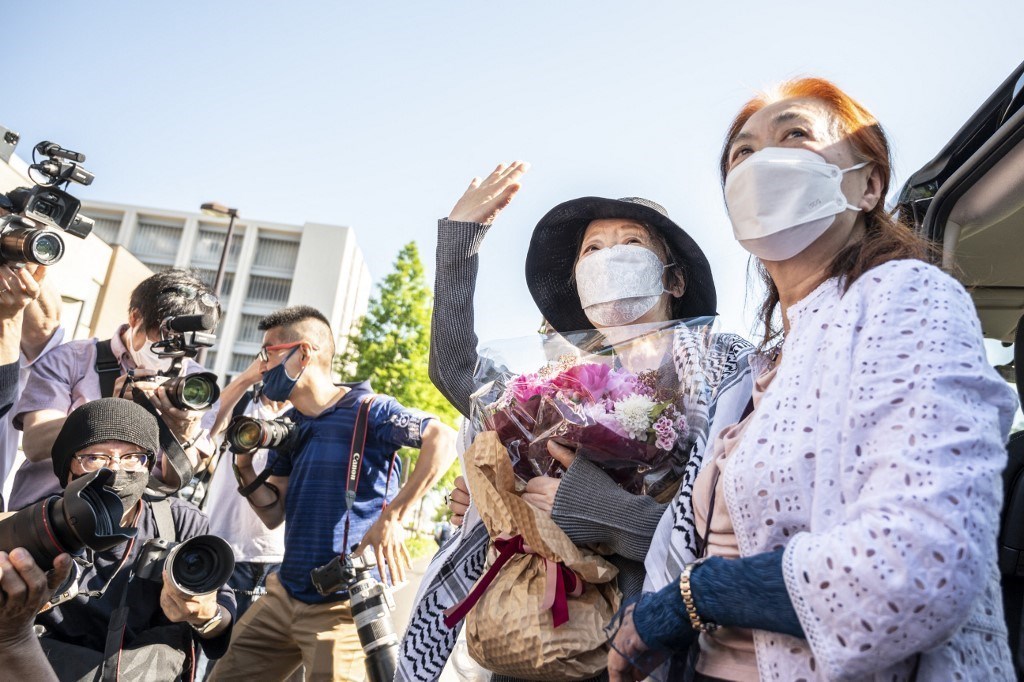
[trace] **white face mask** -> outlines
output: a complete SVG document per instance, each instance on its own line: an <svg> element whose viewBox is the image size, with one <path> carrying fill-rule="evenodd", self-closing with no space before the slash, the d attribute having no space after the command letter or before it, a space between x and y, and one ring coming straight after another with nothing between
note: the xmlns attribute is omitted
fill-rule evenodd
<svg viewBox="0 0 1024 682"><path fill-rule="evenodd" d="M796 148L768 147L751 155L728 174L725 186L726 202L735 237L746 250L763 260L778 261L791 258L804 250L825 233L835 220L835 216L846 210L861 210L849 203L841 188L843 174L867 166L867 161L842 170L811 150Z"/></svg>
<svg viewBox="0 0 1024 682"><path fill-rule="evenodd" d="M575 270L576 281L581 305L588 319L597 326L608 327L630 324L654 308L665 291L663 285L663 272L666 267L654 252L645 247L636 245L615 245L592 253L578 261Z"/></svg>
<svg viewBox="0 0 1024 682"><path fill-rule="evenodd" d="M161 371L165 371L169 370L174 358L159 356L152 348L153 342L147 338L141 349L135 350L134 345L135 339L138 334L143 333L140 328L130 327L127 333L128 337L126 346L130 356L135 363L137 368L147 369Z"/></svg>

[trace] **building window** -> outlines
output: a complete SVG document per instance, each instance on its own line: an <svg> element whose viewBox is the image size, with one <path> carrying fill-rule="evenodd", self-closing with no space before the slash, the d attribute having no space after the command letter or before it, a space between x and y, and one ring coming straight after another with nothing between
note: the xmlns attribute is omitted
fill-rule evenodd
<svg viewBox="0 0 1024 682"><path fill-rule="evenodd" d="M181 227L157 222L140 220L132 240L131 251L143 261L147 258L168 259L172 261L176 255L182 232Z"/></svg>
<svg viewBox="0 0 1024 682"><path fill-rule="evenodd" d="M93 217L94 223L93 233L104 242L108 244L112 244L116 243L121 224L121 219L114 217Z"/></svg>
<svg viewBox="0 0 1024 682"><path fill-rule="evenodd" d="M263 333L258 327L259 323L263 316L243 313L240 318L239 329L237 335L236 342L243 343L241 342L261 344L263 337Z"/></svg>
<svg viewBox="0 0 1024 682"><path fill-rule="evenodd" d="M249 281L246 303L255 303L277 305L286 304L290 293L291 280L282 278L252 275Z"/></svg>
<svg viewBox="0 0 1024 682"><path fill-rule="evenodd" d="M204 363L204 367L209 370L216 366L217 356L217 351L213 350L208 350L206 356Z"/></svg>
<svg viewBox="0 0 1024 682"><path fill-rule="evenodd" d="M216 270L207 268L193 268L199 278L212 290L214 285L216 274ZM231 294L235 274L230 272L225 272L222 285L221 297L225 297Z"/></svg>
<svg viewBox="0 0 1024 682"><path fill-rule="evenodd" d="M226 230L209 229L205 226L201 226L198 232L192 256L192 262L203 263L219 264L221 253L223 249L226 235ZM226 266L232 268L237 266L244 236L244 231L236 228L233 232Z"/></svg>
<svg viewBox="0 0 1024 682"><path fill-rule="evenodd" d="M256 356L253 354L237 353L233 353L229 371L233 373L239 373L245 370L254 360Z"/></svg>
<svg viewBox="0 0 1024 682"><path fill-rule="evenodd" d="M299 246L298 242L260 236L258 242L253 264L256 267L277 270L290 273L294 271L298 253Z"/></svg>

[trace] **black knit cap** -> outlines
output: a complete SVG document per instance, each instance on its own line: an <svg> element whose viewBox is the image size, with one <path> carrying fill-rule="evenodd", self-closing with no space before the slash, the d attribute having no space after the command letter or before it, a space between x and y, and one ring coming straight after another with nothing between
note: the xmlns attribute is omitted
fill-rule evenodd
<svg viewBox="0 0 1024 682"><path fill-rule="evenodd" d="M155 455L159 449L159 429L156 418L141 406L129 400L118 398L103 398L83 404L73 411L66 419L51 449L52 466L62 486L66 484L73 456L78 451L90 445L109 440L121 441L133 444ZM150 469L155 457L151 457Z"/></svg>
<svg viewBox="0 0 1024 682"><path fill-rule="evenodd" d="M676 319L716 315L717 296L709 262L697 243L680 227L668 217L667 211L656 202L636 197L613 199L594 197L583 197L562 203L550 210L538 223L533 233L526 260L526 275L528 287L540 311L555 330L562 333L595 328L582 309L573 273L578 247L583 233L591 221L602 219L619 219L634 220L650 226L665 238L671 252L670 256L686 275L684 295L673 300L672 316Z"/></svg>

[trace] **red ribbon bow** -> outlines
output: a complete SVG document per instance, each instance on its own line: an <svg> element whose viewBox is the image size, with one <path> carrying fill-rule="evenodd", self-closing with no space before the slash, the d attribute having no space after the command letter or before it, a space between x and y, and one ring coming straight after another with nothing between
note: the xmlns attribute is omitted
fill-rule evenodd
<svg viewBox="0 0 1024 682"><path fill-rule="evenodd" d="M491 584L502 567L516 554L535 554L525 542L521 535L511 536L503 536L493 539L493 545L499 554L491 567L463 600L445 611L444 624L451 629L468 614ZM547 567L545 599L542 605L542 610L552 610L553 626L557 628L569 620L567 596L580 596L583 591L584 583L575 572L563 564L544 558Z"/></svg>

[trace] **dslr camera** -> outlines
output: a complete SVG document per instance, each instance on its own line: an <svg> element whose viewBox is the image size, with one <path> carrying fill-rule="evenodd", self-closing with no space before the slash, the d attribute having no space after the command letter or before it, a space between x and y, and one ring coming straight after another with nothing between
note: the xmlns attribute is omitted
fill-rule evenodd
<svg viewBox="0 0 1024 682"><path fill-rule="evenodd" d="M207 410L218 400L220 393L216 375L211 372L204 372L182 375L182 364L185 358L194 358L202 348L213 347L217 337L210 331L215 327L215 317L210 314L167 317L161 324L162 340L153 344L152 348L159 356L173 358L170 369L156 373L169 379L161 385L166 389L170 401L176 408L184 410ZM125 384L126 388L136 381L146 381L149 377L137 376L131 371Z"/></svg>
<svg viewBox="0 0 1024 682"><path fill-rule="evenodd" d="M85 155L62 147L54 142L42 141L33 148L33 162L29 167L29 177L37 183L31 188L22 187L0 195L0 208L8 213L0 217L0 262L18 265L29 263L52 265L62 258L65 246L60 231L85 239L95 226L93 220L79 214L81 202L64 190L72 182L85 186L92 183L95 176L80 165L85 159ZM0 127L0 160L8 161L20 139L17 133Z"/></svg>
<svg viewBox="0 0 1024 682"><path fill-rule="evenodd" d="M240 415L234 417L226 430L225 438L232 453L243 454L251 452L258 449L269 448L280 450L289 450L294 446L296 437L295 425L290 419L284 418L269 420L262 420Z"/></svg>
<svg viewBox="0 0 1024 682"><path fill-rule="evenodd" d="M50 570L56 557L63 553L78 555L87 547L95 551L103 551L125 543L136 535L136 529L120 525L124 510L119 496L106 486L111 485L115 476L114 471L104 468L85 475L69 483L62 495L52 495L0 521L0 550L9 551L18 547L24 547L43 571Z"/></svg>
<svg viewBox="0 0 1024 682"><path fill-rule="evenodd" d="M228 582L234 569L234 556L230 545L220 537L212 535L201 535L182 542L173 542L158 538L151 539L144 544L135 565L135 572L138 577L162 583L164 570L173 586L185 594L195 596L212 593Z"/></svg>
<svg viewBox="0 0 1024 682"><path fill-rule="evenodd" d="M362 555L351 554L336 557L327 564L311 571L310 576L314 586L321 595L327 596L348 589L352 615L356 625L360 643L364 652L367 675L370 682L380 682L394 680L399 643L390 613L396 608L390 590L372 575L376 564L373 547L368 546Z"/></svg>

